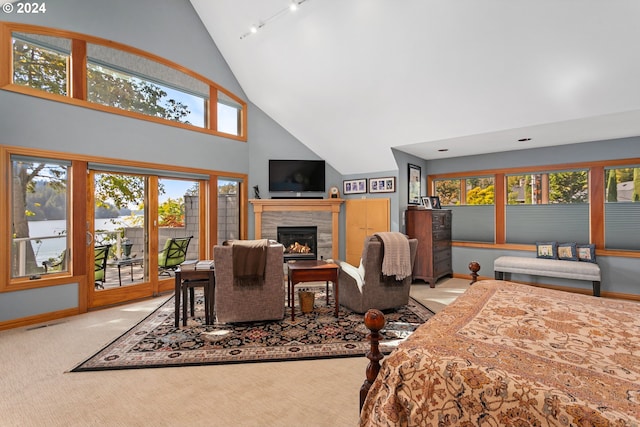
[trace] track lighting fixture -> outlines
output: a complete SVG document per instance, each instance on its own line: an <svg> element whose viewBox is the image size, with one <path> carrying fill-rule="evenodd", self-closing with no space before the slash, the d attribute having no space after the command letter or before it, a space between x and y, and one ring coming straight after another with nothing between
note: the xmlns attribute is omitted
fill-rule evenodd
<svg viewBox="0 0 640 427"><path fill-rule="evenodd" d="M239 39L244 39L253 34L255 34L266 25L275 19L281 16L287 12L296 12L300 5L304 3L309 0L291 0L288 6L278 11L269 17L265 19L260 21L257 25L252 25L249 30L249 31L241 35Z"/></svg>

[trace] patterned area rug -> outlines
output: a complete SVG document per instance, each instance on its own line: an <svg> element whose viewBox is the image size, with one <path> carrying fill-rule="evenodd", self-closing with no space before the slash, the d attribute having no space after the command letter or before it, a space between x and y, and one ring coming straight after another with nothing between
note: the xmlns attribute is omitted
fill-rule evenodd
<svg viewBox="0 0 640 427"><path fill-rule="evenodd" d="M314 312L303 314L296 308L295 322L291 322L290 309L286 307L285 318L280 321L204 325L203 298L196 293L196 308L195 317L190 317L186 327L175 328L174 323L174 297L170 298L146 318L94 355L71 370L72 372L106 370L168 367L234 363L262 362L345 357L363 357L369 349L369 342L365 340L369 332L364 325L363 315L356 314L341 306L338 320L334 315L334 306L331 297L327 308L325 295L321 286L316 293ZM381 345L381 350L387 353L434 314L411 298L409 304L403 308L385 312L386 325L383 331L384 341Z"/></svg>

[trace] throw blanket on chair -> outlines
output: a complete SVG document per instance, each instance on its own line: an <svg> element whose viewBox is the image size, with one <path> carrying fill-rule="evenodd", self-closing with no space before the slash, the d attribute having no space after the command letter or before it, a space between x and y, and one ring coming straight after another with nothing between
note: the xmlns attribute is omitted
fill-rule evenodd
<svg viewBox="0 0 640 427"><path fill-rule="evenodd" d="M249 285L259 285L264 277L266 262L267 249L269 242L266 238L259 240L244 240L226 241L222 244L232 246L233 271L234 279L234 283L242 286Z"/></svg>
<svg viewBox="0 0 640 427"><path fill-rule="evenodd" d="M382 243L383 247L382 274L386 276L395 276L396 280L400 281L412 275L412 268L410 254L410 248L408 239L404 234L397 232L380 232L374 234Z"/></svg>

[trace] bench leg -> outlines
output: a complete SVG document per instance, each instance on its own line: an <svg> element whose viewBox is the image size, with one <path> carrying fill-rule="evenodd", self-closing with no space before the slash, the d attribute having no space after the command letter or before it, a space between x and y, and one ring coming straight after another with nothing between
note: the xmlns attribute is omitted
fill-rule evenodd
<svg viewBox="0 0 640 427"><path fill-rule="evenodd" d="M593 295L597 297L600 297L600 281L594 281L592 282L593 286Z"/></svg>
<svg viewBox="0 0 640 427"><path fill-rule="evenodd" d="M504 278L504 273L499 271L495 271L494 276L496 281L497 280L503 280Z"/></svg>

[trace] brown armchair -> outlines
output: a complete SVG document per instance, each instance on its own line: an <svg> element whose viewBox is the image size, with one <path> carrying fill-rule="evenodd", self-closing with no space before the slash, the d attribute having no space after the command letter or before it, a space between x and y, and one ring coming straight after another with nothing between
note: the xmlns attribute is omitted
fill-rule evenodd
<svg viewBox="0 0 640 427"><path fill-rule="evenodd" d="M244 280L234 275L234 254L233 245L214 245L215 275L215 298L214 309L217 321L225 323L283 319L285 312L285 290L283 260L283 246L278 243L265 243L266 255L264 267L264 274L252 281ZM245 261L239 258L240 265L244 265ZM248 243L260 241L236 241Z"/></svg>
<svg viewBox="0 0 640 427"><path fill-rule="evenodd" d="M382 271L382 264L384 252L382 242L375 236L366 236L360 264L356 267L343 261L339 262L340 268L339 280L340 304L357 313L364 313L368 310L374 308L380 310L396 308L406 305L409 300L410 287L412 282L412 275L410 274L402 280L396 280L395 276L383 276ZM408 239L411 267L413 267L418 243L417 239Z"/></svg>

